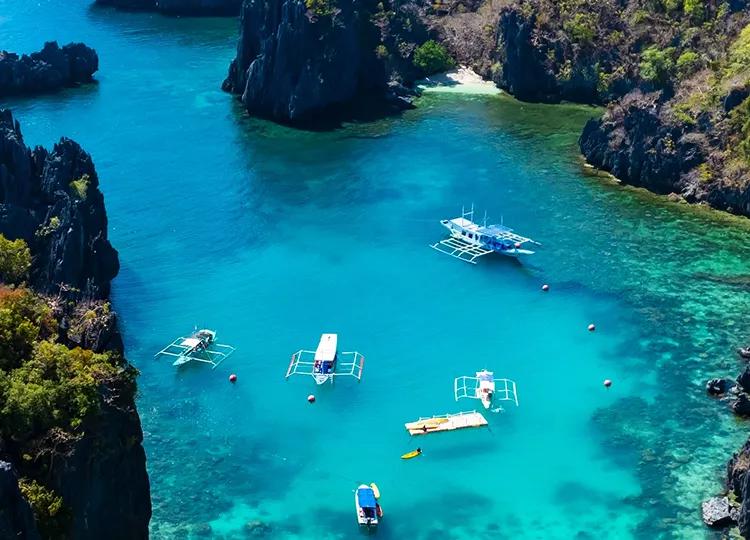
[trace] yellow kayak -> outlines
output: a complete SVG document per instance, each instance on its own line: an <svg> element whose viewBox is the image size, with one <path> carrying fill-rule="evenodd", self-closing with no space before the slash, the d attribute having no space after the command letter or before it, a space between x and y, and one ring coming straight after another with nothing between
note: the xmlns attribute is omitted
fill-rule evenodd
<svg viewBox="0 0 750 540"><path fill-rule="evenodd" d="M400 457L403 459L411 459L420 455L421 455L421 452L415 450L415 451L410 452L405 454Z"/></svg>
<svg viewBox="0 0 750 540"><path fill-rule="evenodd" d="M374 483L374 482L370 484L370 486L373 491L373 492L375 499L379 499L380 498L380 494L378 486Z"/></svg>

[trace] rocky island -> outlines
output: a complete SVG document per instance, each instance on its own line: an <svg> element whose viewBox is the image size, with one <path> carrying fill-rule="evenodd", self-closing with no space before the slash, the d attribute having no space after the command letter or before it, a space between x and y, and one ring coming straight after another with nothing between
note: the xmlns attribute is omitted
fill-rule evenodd
<svg viewBox="0 0 750 540"><path fill-rule="evenodd" d="M56 91L62 88L92 82L92 76L98 69L98 56L94 50L81 43L70 43L61 48L55 41L46 43L40 51L26 56L0 50L0 97L16 95L24 95Z"/></svg>
<svg viewBox="0 0 750 540"><path fill-rule="evenodd" d="M0 538L147 539L151 507L140 421L134 405L136 370L125 360L116 317L108 301L110 283L119 271L118 254L107 239L107 219L97 174L90 156L74 141L64 138L51 149L25 147L18 123L9 110L0 110L0 336Z"/></svg>
<svg viewBox="0 0 750 540"><path fill-rule="evenodd" d="M365 111L377 114L377 109L393 112L410 106L408 86L423 72L412 61L417 46L428 39L426 23L427 11L424 2L374 2L367 0L340 2L336 0L247 0L242 7L240 36L236 55L222 88L239 96L243 104L251 114L287 123L299 124L346 116L354 116Z"/></svg>

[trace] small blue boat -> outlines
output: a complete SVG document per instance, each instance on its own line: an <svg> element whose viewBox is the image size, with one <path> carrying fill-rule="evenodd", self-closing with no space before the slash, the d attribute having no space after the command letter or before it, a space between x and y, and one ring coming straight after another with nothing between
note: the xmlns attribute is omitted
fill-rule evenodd
<svg viewBox="0 0 750 540"><path fill-rule="evenodd" d="M358 524L369 527L378 526L379 519L382 515L382 511L376 499L376 494L372 487L362 484L357 489L355 493L355 504L357 512Z"/></svg>
<svg viewBox="0 0 750 540"><path fill-rule="evenodd" d="M535 254L532 250L526 248L526 244L542 245L529 238L518 235L511 229L501 224L495 224L487 225L487 218L485 213L484 223L480 225L473 221L474 208L472 204L471 210L467 212L462 209L461 217L441 220L441 224L449 231L449 237L430 246L440 252L469 263L476 264L476 258L492 253L498 253L506 256L515 257L525 256Z"/></svg>

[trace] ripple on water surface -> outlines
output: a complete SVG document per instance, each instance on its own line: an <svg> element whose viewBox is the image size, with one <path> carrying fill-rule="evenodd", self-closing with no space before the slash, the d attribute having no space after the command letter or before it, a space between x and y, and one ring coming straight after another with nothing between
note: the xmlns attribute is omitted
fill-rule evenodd
<svg viewBox="0 0 750 540"><path fill-rule="evenodd" d="M350 538L356 531L351 492L359 482L377 481L384 496L380 538L704 538L697 509L700 498L715 491L724 460L744 436L722 406L704 397L703 380L739 370L730 350L745 336L748 311L747 222L680 205L585 174L577 155L576 138L591 109L520 104L504 97L428 95L401 117L324 133L300 132L245 118L233 99L218 88L233 53L236 21L179 19L92 9L85 0L63 5L44 2L14 4L0 24L3 47L23 51L38 49L37 38L84 41L98 49L102 68L99 85L38 99L11 102L30 144L47 144L64 134L76 137L95 158L107 203L112 240L121 253L122 270L114 285L114 302L122 317L129 359L141 370L139 401L154 497L153 538ZM489 259L470 267L426 248L442 234L436 221L473 202L545 245L526 263ZM485 367L519 381L520 407L490 415L490 428L410 440L402 424L419 416L471 408L453 401L452 379ZM282 380L290 352L313 345L323 331L338 331L343 349L358 349L368 357L362 383L314 389L311 380ZM195 324L212 327L239 351L215 371L191 367L178 371L152 353ZM422 457L404 462L398 456L420 444ZM319 399L312 406L304 398L313 390ZM225 379L233 371L240 377L234 386Z"/></svg>

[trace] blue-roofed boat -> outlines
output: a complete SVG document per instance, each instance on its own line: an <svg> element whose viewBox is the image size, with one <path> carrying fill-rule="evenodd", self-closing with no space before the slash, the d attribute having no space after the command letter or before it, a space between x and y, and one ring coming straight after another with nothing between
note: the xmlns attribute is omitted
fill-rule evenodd
<svg viewBox="0 0 750 540"><path fill-rule="evenodd" d="M462 209L461 217L441 220L441 224L449 231L449 237L430 246L440 252L476 265L476 259L487 254L496 253L512 257L519 257L535 254L525 246L530 245L541 245L529 238L517 234L511 229L502 224L487 224L487 218L486 214L482 225L473 222L474 210L473 204L471 210L467 212Z"/></svg>
<svg viewBox="0 0 750 540"><path fill-rule="evenodd" d="M377 501L376 494L372 487L362 484L357 489L355 493L355 504L357 512L358 523L363 526L372 527L377 526L382 515L382 509Z"/></svg>

